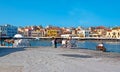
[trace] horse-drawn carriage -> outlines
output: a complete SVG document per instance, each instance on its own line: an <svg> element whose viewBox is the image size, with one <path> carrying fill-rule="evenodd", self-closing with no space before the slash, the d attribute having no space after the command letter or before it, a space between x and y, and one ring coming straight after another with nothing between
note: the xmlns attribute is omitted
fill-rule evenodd
<svg viewBox="0 0 120 72"><path fill-rule="evenodd" d="M96 45L96 50L97 50L101 51L106 52L106 48L104 47L103 43L100 43L100 45L99 43L97 47Z"/></svg>

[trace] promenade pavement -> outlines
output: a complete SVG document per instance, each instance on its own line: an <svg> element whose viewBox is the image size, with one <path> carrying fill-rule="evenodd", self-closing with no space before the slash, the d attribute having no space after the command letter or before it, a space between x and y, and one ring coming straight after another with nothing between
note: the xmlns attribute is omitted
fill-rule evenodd
<svg viewBox="0 0 120 72"><path fill-rule="evenodd" d="M40 47L36 48L6 48L8 49L2 48L0 50L0 72L120 72L120 54L116 53L108 53L99 51L95 51L82 49L73 49L59 48L43 47Z"/></svg>

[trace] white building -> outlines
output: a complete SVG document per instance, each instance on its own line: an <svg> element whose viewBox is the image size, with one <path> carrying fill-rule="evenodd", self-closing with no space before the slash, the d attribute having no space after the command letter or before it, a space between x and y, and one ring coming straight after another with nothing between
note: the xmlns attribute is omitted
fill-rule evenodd
<svg viewBox="0 0 120 72"><path fill-rule="evenodd" d="M80 37L90 37L90 31L88 30L79 30L78 32L77 30L77 35Z"/></svg>
<svg viewBox="0 0 120 72"><path fill-rule="evenodd" d="M0 35L3 37L13 37L16 33L17 35L18 28L16 26L12 26L12 25L7 24L5 25L0 26Z"/></svg>

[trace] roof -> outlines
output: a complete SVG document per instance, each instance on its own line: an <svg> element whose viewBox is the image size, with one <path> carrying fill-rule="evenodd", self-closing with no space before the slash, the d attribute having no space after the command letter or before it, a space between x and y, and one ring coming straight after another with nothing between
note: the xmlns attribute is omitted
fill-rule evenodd
<svg viewBox="0 0 120 72"><path fill-rule="evenodd" d="M47 28L47 30L62 30L59 28Z"/></svg>
<svg viewBox="0 0 120 72"><path fill-rule="evenodd" d="M103 26L99 26L97 27L95 28L97 29L107 29Z"/></svg>

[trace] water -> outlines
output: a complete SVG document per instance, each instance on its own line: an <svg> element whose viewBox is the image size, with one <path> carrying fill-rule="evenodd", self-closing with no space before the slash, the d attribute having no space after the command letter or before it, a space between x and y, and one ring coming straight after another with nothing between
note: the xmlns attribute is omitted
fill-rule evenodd
<svg viewBox="0 0 120 72"><path fill-rule="evenodd" d="M120 42L106 42L104 41L103 43L105 47L107 52L119 52L120 54ZM96 46L101 42L91 41L79 41L78 43L78 47L87 49L96 50Z"/></svg>
<svg viewBox="0 0 120 72"><path fill-rule="evenodd" d="M41 41L37 40L34 40L30 42L31 44L31 46L51 46L52 44L50 40L39 40Z"/></svg>
<svg viewBox="0 0 120 72"><path fill-rule="evenodd" d="M101 42L97 41L78 41L78 45L77 43L78 48L90 49L91 50L96 50L96 46ZM120 53L120 42L114 42L116 41L112 42L109 42L105 41L103 42L105 47L108 53L109 52L116 52ZM52 46L51 41L49 40L35 40L31 41L31 46ZM61 46L61 44L56 45L59 46Z"/></svg>
<svg viewBox="0 0 120 72"><path fill-rule="evenodd" d="M120 53L120 41L118 42L119 41L115 41L107 42L109 41L105 41L103 42L105 47L108 53L109 52L116 52ZM96 50L96 46L101 42L99 41L78 41L78 45L77 43L78 48L90 49L91 50ZM52 46L51 40L30 40L30 42L31 46L35 47L40 46ZM12 46L12 44L5 43L6 46ZM57 46L61 46L60 42Z"/></svg>
<svg viewBox="0 0 120 72"><path fill-rule="evenodd" d="M34 40L30 42L31 44L31 46L52 46L51 40ZM57 43L57 46L61 46L60 42L58 45Z"/></svg>

